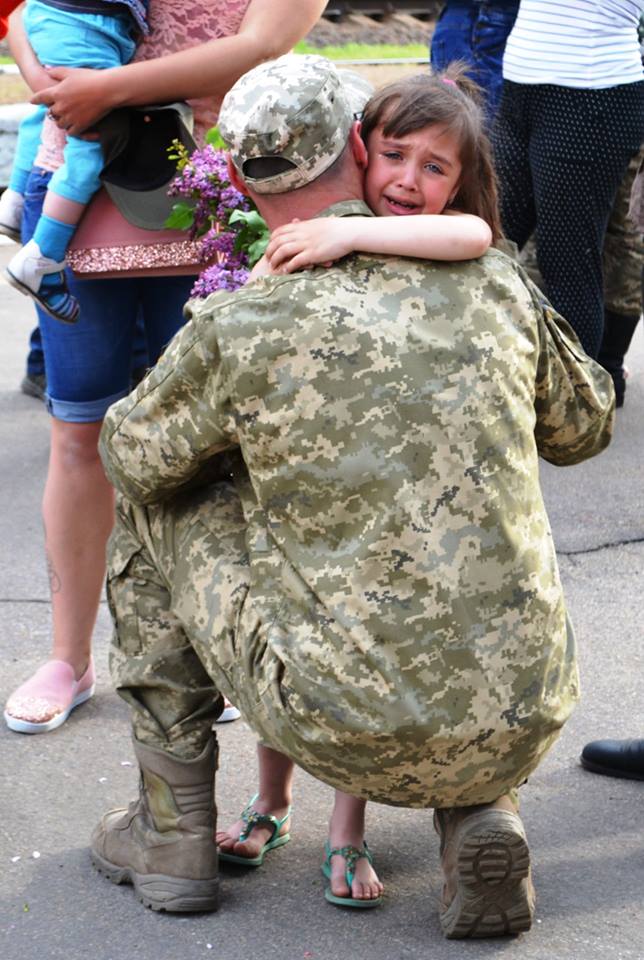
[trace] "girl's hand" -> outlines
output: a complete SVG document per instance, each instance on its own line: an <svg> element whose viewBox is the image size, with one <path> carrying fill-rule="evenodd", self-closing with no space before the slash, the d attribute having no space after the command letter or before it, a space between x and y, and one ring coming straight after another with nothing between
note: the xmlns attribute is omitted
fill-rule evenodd
<svg viewBox="0 0 644 960"><path fill-rule="evenodd" d="M295 221L277 228L272 234L266 252L266 256L272 272L288 273L307 268L317 264L327 265L355 250L353 242L354 231L350 218L336 218L332 217L303 221Z"/></svg>
<svg viewBox="0 0 644 960"><path fill-rule="evenodd" d="M247 282L251 282L256 279L269 275L276 271L271 270L270 265L267 260L265 253L253 267L249 275Z"/></svg>

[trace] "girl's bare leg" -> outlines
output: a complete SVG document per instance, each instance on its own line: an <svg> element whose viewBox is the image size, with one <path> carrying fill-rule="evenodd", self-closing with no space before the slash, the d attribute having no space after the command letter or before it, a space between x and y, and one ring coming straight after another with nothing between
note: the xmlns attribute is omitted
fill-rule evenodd
<svg viewBox="0 0 644 960"><path fill-rule="evenodd" d="M362 849L364 836L366 801L336 790L334 806L329 825L329 845L333 849L351 846ZM330 881L331 891L335 896L359 899L376 899L382 895L384 887L367 858L360 858L356 863L351 890L347 885L345 877L346 861L344 857L336 855L331 858L331 876Z"/></svg>
<svg viewBox="0 0 644 960"><path fill-rule="evenodd" d="M292 800L292 784L294 765L291 760L269 747L258 744L259 794L252 808L259 813L272 815L279 819L285 817ZM225 830L216 832L217 845L224 851L243 857L252 858L259 855L263 847L272 837L272 830L264 826L257 826L252 829L247 840L240 842L239 837L245 826L243 820L238 820ZM280 832L282 834L288 832L289 824L287 819Z"/></svg>

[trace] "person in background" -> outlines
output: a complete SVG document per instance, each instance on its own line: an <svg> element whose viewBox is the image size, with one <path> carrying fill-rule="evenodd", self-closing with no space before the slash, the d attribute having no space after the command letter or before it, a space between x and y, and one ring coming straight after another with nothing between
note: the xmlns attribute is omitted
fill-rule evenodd
<svg viewBox="0 0 644 960"><path fill-rule="evenodd" d="M613 777L644 781L644 739L606 739L588 742L584 747L580 758L582 766L591 772Z"/></svg>
<svg viewBox="0 0 644 960"><path fill-rule="evenodd" d="M137 319L143 315L151 364L184 321L183 308L194 279L168 269L168 276L80 281L68 275L69 288L81 305L83 320L77 325L62 325L39 310L47 376L47 405L52 418L50 461L43 502L45 541L52 600L53 642L51 657L9 698L4 714L8 727L18 732L43 733L60 726L74 709L93 695L95 677L90 644L105 575L105 546L114 521L113 490L104 473L96 446L106 408L130 391L132 348ZM75 136L117 106L165 103L192 98L197 140L215 123L221 99L231 84L249 67L287 51L313 27L324 7L324 0L301 0L295 7L287 0L151 0L149 8L150 35L140 44L133 63L105 70L57 68L44 75L48 87L37 96L66 131ZM24 214L25 240L38 221L51 172L61 164L64 137L49 118L43 124L43 142L28 184ZM13 54L25 75L44 72L30 47L15 12L10 27ZM220 713L223 700L214 705Z"/></svg>
<svg viewBox="0 0 644 960"><path fill-rule="evenodd" d="M52 317L66 323L77 322L79 312L78 301L69 293L63 270L68 247L87 205L100 186L99 176L104 162L103 151L98 141L69 136L64 148L64 162L57 168L49 182L42 213L31 238L9 262L5 274L10 284L21 292L30 296ZM148 32L147 17L147 0L121 0L117 3L105 0L99 5L80 2L68 5L57 0L27 0L22 11L25 34L35 55L43 66L60 65L106 69L128 63L135 51L137 40ZM29 130L25 137L19 130L14 166L9 187L0 199L0 227L19 233L27 181L41 138L32 132L34 119L30 114L23 123Z"/></svg>
<svg viewBox="0 0 644 960"><path fill-rule="evenodd" d="M614 777L638 780L644 780L644 739L605 739L589 742L583 749L580 760L583 767L592 772ZM641 159L633 181L628 216L640 238L644 235L644 159Z"/></svg>
<svg viewBox="0 0 644 960"><path fill-rule="evenodd" d="M618 189L607 227L603 253L604 301L604 332L598 356L599 361L613 376L618 406L622 406L625 392L624 359L641 313L641 275L643 255L641 234L634 231L626 216L629 194L638 160L634 157ZM431 42L431 61L433 69L444 69L451 60L460 59L471 65L473 74L486 92L489 126L493 124L501 97L503 79L502 66L505 43L514 23L519 6L519 0L509 0L492 3L476 0L447 0ZM522 249L522 262L537 284L545 286L537 266L534 242L532 237ZM640 40L642 33L642 23L640 19Z"/></svg>
<svg viewBox="0 0 644 960"><path fill-rule="evenodd" d="M636 175L644 160L644 146L631 161L617 192L607 227L603 253L604 299L604 329L598 360L611 374L615 388L617 406L621 407L624 403L627 381L625 358L641 317L643 302L644 238L644 225L635 225L629 214L629 203Z"/></svg>
<svg viewBox="0 0 644 960"><path fill-rule="evenodd" d="M502 88L502 63L506 40L514 24L519 6L519 0L447 0L436 25L430 44L430 63L433 71L444 71L454 60L461 60L471 67L472 76L484 92L488 128L492 125L499 105Z"/></svg>
<svg viewBox="0 0 644 960"><path fill-rule="evenodd" d="M499 182L502 222L505 235L521 248L535 231L537 259L545 290L554 307L571 323L588 354L597 357L603 340L604 310L602 255L606 227L618 186L632 157L638 152L644 135L644 84L637 29L643 3L639 0L568 0L521 0L518 16L507 41L503 64L504 83L501 104L491 133Z"/></svg>

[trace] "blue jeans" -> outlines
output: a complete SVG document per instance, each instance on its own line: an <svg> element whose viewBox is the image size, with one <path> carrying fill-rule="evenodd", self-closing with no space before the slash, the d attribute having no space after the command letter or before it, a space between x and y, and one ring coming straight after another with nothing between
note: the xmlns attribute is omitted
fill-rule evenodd
<svg viewBox="0 0 644 960"><path fill-rule="evenodd" d="M138 317L143 319L150 363L155 363L164 347L183 323L183 307L189 296L194 277L178 276L100 280L78 280L68 271L67 278L71 292L79 299L81 315L77 325L64 325L37 309L47 375L47 400L49 412L59 420L80 423L101 421L109 405L129 393L135 333ZM28 181L23 218L23 242L29 239L38 220L51 174L34 168Z"/></svg>
<svg viewBox="0 0 644 960"><path fill-rule="evenodd" d="M142 314L140 310L137 318L131 363L131 372L137 380L145 369L151 366L149 357L144 323ZM29 348L26 365L26 372L29 377L46 376L45 361L40 329L37 325L31 332L29 343Z"/></svg>
<svg viewBox="0 0 644 960"><path fill-rule="evenodd" d="M29 350L26 365L26 372L29 377L45 376L45 368L44 353L42 345L42 339L39 326L36 326L31 333L29 343Z"/></svg>
<svg viewBox="0 0 644 960"><path fill-rule="evenodd" d="M442 12L433 35L430 51L431 66L435 70L444 70L453 60L463 60L472 67L472 76L482 88L485 94L488 125L491 126L500 102L503 81L502 72L503 55L507 38L514 24L519 6L519 0L498 0L491 2L484 0L448 0Z"/></svg>

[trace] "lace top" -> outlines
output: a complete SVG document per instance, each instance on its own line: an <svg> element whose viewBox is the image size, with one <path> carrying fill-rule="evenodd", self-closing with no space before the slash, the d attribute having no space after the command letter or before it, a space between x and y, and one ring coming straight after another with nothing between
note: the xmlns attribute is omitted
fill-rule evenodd
<svg viewBox="0 0 644 960"><path fill-rule="evenodd" d="M193 47L212 39L218 39L236 34L251 0L150 0L148 18L150 33L138 47L134 60L138 61L152 59ZM35 164L46 170L55 170L63 161L65 134L47 117L43 126L42 141ZM215 124L222 97L213 97L190 100L195 116L195 139L200 142L208 128Z"/></svg>
<svg viewBox="0 0 644 960"><path fill-rule="evenodd" d="M236 34L251 0L150 0L148 19L151 34L140 44L134 57L134 61L151 59L199 45L213 39L219 39ZM195 138L200 142L205 133L216 121L222 98L213 96L190 101L195 115Z"/></svg>

